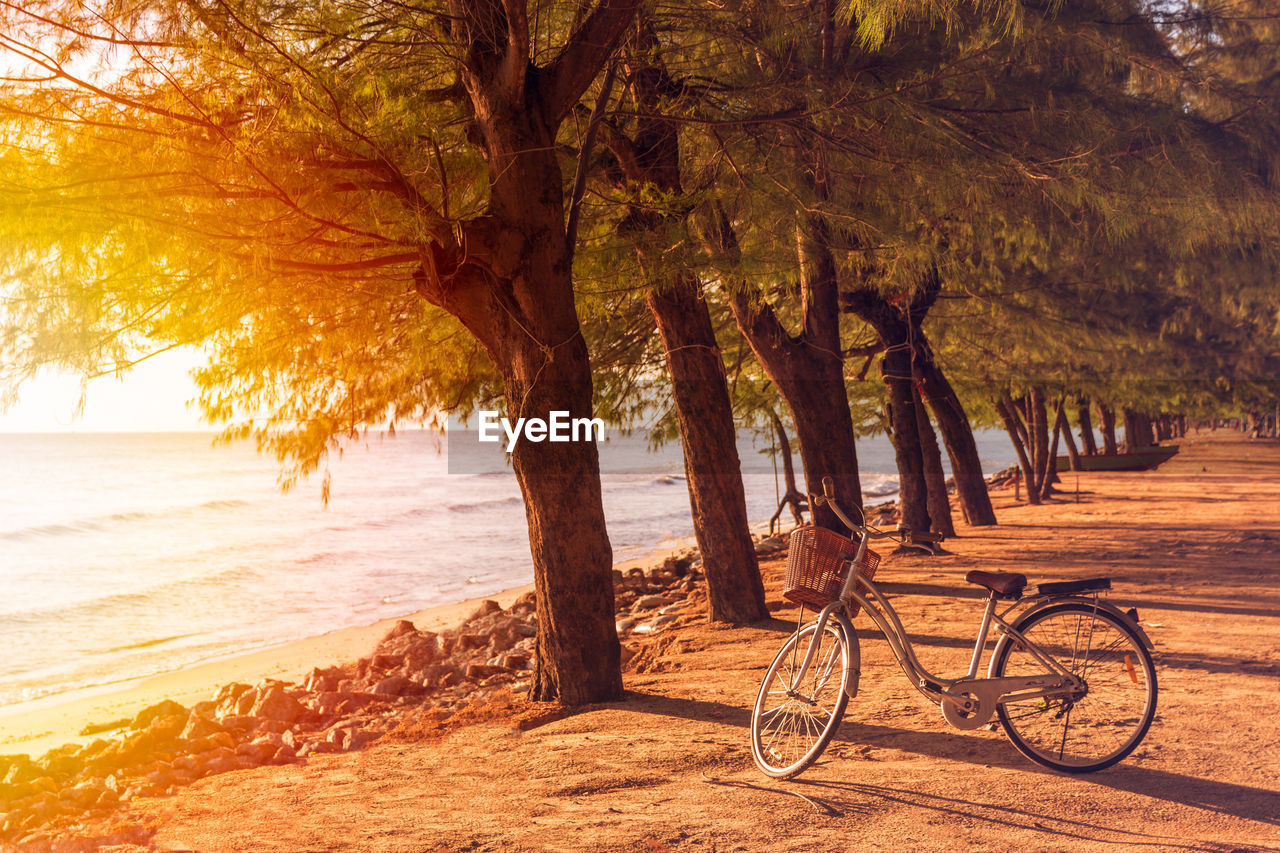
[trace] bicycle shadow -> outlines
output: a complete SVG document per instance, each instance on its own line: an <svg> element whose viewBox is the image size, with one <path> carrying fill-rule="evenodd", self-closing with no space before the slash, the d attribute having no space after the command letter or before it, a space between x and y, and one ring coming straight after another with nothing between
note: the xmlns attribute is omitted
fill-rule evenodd
<svg viewBox="0 0 1280 853"><path fill-rule="evenodd" d="M983 766L997 766L1046 777L1071 778L1103 788L1159 799L1179 805L1201 809L1223 815L1280 827L1280 792L1123 763L1098 773L1072 777L1043 768L1020 757L1006 742L943 731L921 731L846 720L835 734L829 751L839 744L887 748L922 756ZM745 742L750 725L750 709L720 702L683 698L628 689L626 702L617 705L618 709L737 728ZM873 789L877 787L827 780L807 779L782 783ZM857 765L856 759L827 758L821 762L832 769L840 764ZM911 793L923 797L933 795Z"/></svg>

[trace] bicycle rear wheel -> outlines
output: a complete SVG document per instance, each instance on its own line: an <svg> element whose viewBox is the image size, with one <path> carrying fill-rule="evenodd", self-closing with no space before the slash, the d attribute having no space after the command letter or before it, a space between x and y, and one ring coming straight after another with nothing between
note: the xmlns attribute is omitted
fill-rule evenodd
<svg viewBox="0 0 1280 853"><path fill-rule="evenodd" d="M1085 602L1064 602L1027 613L1012 626L1066 669L1084 680L1088 691L1079 698L1051 697L998 704L998 717L1012 744L1030 759L1049 768L1074 773L1092 772L1111 766L1130 754L1145 736L1156 712L1157 682L1153 660L1134 630L1124 621ZM1033 676L1045 673L1045 667L1019 641L1007 637L996 650L991 673L996 676Z"/></svg>
<svg viewBox="0 0 1280 853"><path fill-rule="evenodd" d="M838 727L846 706L850 664L850 643L841 624L833 618L827 621L809 667L800 680L797 676L817 627L816 622L805 626L790 637L777 654L766 673L754 707L751 723L752 753L757 766L769 776L784 778L796 775L811 765L822 752Z"/></svg>

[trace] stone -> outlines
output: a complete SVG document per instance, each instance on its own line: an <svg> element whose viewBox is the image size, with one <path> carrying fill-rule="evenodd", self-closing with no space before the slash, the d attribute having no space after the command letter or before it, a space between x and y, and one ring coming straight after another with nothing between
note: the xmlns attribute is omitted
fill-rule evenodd
<svg viewBox="0 0 1280 853"><path fill-rule="evenodd" d="M254 704L252 710L253 715L259 717L290 724L298 720L303 714L305 710L297 700L287 694L283 687L276 685L271 685L257 700Z"/></svg>
<svg viewBox="0 0 1280 853"><path fill-rule="evenodd" d="M466 667L465 675L467 679L475 681L481 681L497 675L508 674L511 672L507 667L483 664L471 664Z"/></svg>
<svg viewBox="0 0 1280 853"><path fill-rule="evenodd" d="M523 671L531 669L531 660L529 656L525 654L512 652L505 654L500 658L499 665L510 670L518 670Z"/></svg>
<svg viewBox="0 0 1280 853"><path fill-rule="evenodd" d="M633 608L633 611L653 610L661 607L676 603L677 599L669 596L653 594L644 596L637 600Z"/></svg>
<svg viewBox="0 0 1280 853"><path fill-rule="evenodd" d="M501 613L503 608L495 601L489 600L485 600L479 606L465 621L464 624L469 624L492 614Z"/></svg>
<svg viewBox="0 0 1280 853"><path fill-rule="evenodd" d="M252 765L261 765L270 762L279 749L279 745L263 741L259 741L251 743L243 743L237 746L235 750L236 754L245 759Z"/></svg>
<svg viewBox="0 0 1280 853"><path fill-rule="evenodd" d="M399 654L379 653L374 655L371 660L371 668L384 671L396 669L403 664L405 658L403 654Z"/></svg>
<svg viewBox="0 0 1280 853"><path fill-rule="evenodd" d="M156 719L164 717L181 716L185 719L188 713L188 709L175 701L169 700L164 701L148 707L139 712L130 724L130 728L134 730L141 730L149 728Z"/></svg>
<svg viewBox="0 0 1280 853"><path fill-rule="evenodd" d="M358 750L380 738L383 733L379 731L367 729L354 729L351 732L346 745L346 750Z"/></svg>
<svg viewBox="0 0 1280 853"><path fill-rule="evenodd" d="M340 679L340 673L335 669L323 669L317 668L312 670L305 681L305 690L310 693L321 693L335 690Z"/></svg>
<svg viewBox="0 0 1280 853"><path fill-rule="evenodd" d="M619 620L615 623L615 628L617 633L623 633L631 631L639 624L640 620L634 617L627 617Z"/></svg>
<svg viewBox="0 0 1280 853"><path fill-rule="evenodd" d="M458 650L479 649L484 648L488 645L489 639L486 635L478 633L465 633L458 636L454 647Z"/></svg>
<svg viewBox="0 0 1280 853"><path fill-rule="evenodd" d="M230 715L221 718L220 723L224 730L229 730L243 732L253 731L258 726L259 722L258 718L248 715Z"/></svg>
<svg viewBox="0 0 1280 853"><path fill-rule="evenodd" d="M380 646L387 644L401 637L418 633L417 629L411 621L402 619L397 622L378 644Z"/></svg>
<svg viewBox="0 0 1280 853"><path fill-rule="evenodd" d="M254 712L254 707L258 700L258 692L256 688L247 688L235 698L234 714L238 716L257 716Z"/></svg>
<svg viewBox="0 0 1280 853"><path fill-rule="evenodd" d="M220 708L228 703L235 703L244 692L251 689L249 685L241 683L229 683L219 688L213 700Z"/></svg>
<svg viewBox="0 0 1280 853"><path fill-rule="evenodd" d="M420 686L408 678L401 676L390 676L381 680L374 685L371 692L375 694L395 697L406 695Z"/></svg>
<svg viewBox="0 0 1280 853"><path fill-rule="evenodd" d="M185 739L195 739L202 738L223 730L222 725L212 717L203 715L193 709L180 736Z"/></svg>

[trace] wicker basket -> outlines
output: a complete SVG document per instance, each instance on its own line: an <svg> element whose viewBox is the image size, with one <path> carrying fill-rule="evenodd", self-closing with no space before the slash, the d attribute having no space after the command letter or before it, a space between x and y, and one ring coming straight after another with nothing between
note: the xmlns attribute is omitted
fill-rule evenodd
<svg viewBox="0 0 1280 853"><path fill-rule="evenodd" d="M805 524L793 530L790 537L783 596L794 603L807 605L819 609L834 601L838 597L854 552L854 546L850 539L827 529ZM859 565L859 574L869 579L873 577L880 560L878 555L867 548ZM851 606L851 616L857 613L857 604Z"/></svg>

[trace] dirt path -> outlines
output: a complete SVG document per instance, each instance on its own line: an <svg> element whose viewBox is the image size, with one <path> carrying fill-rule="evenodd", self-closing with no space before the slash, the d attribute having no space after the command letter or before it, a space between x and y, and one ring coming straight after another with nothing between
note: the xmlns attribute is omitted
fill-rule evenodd
<svg viewBox="0 0 1280 853"><path fill-rule="evenodd" d="M1199 438L1156 473L1079 475L1079 503L1074 501L1075 475L1064 476L1065 498L1040 509L1014 505L1010 493L997 493L998 528L962 530L951 557L885 560L879 579L959 589L971 568L1023 571L1034 580L1112 575L1114 602L1135 607L1159 654L1160 709L1148 738L1135 754L1116 768L1080 778L1051 773L1023 759L997 731L956 732L908 685L864 619L858 622L864 661L861 689L825 757L795 782L771 781L754 770L748 749L748 716L760 676L796 613L779 599L780 560L766 566L769 593L779 619L743 629L688 625L658 636L627 679L628 699L522 730L502 715L439 739L384 743L355 754L314 756L306 766L267 768L207 778L172 798L136 803L133 814L158 821L161 849L212 851L641 850L841 850L1018 849L1280 850L1280 447L1221 433ZM926 667L941 674L964 670L979 608L973 599L906 594L896 599Z"/></svg>

